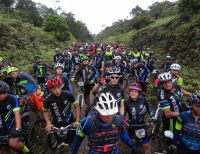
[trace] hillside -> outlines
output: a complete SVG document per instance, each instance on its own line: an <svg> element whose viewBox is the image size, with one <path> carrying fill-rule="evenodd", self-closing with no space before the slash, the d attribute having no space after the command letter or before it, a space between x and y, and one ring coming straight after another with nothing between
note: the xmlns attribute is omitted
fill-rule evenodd
<svg viewBox="0 0 200 154"><path fill-rule="evenodd" d="M56 47L59 47L64 48L69 42L76 41L76 40L70 33L70 40L66 42L61 42L56 39L50 35L51 34L44 32L43 28L34 27L32 24L21 21L20 18L16 18L11 16L11 15L0 13L0 53L5 59L9 59L11 62L22 70L30 70L30 69L33 65L34 59L33 61L34 55L38 54L42 56L43 57L45 62L49 64L53 61L53 57L54 53Z"/></svg>
<svg viewBox="0 0 200 154"><path fill-rule="evenodd" d="M139 28L132 28L129 32L111 36L107 37L104 37L100 39L104 42L117 43L126 45L130 47L141 49L145 45L153 49L161 61L162 63L162 59L165 55L169 54L174 57L175 60L182 65L182 72L181 76L183 77L185 85L184 86L185 89L191 90L200 89L200 63L199 65L200 59L200 14L195 12L195 13L190 10L185 15L185 12L178 12L178 11L174 14L167 15L166 17L161 17L157 19L155 18L148 23ZM114 31L114 27L116 29L116 25L109 27L109 31ZM151 14L151 10L146 13L146 19ZM177 6L174 7L177 11ZM109 33L108 28L106 33ZM134 17L132 20L136 20ZM122 24L126 24L127 21ZM134 24L134 22L131 23Z"/></svg>

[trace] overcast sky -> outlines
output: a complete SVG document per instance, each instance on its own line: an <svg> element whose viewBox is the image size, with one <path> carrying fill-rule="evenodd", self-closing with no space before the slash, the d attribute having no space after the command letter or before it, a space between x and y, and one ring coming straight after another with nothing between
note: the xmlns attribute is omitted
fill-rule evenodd
<svg viewBox="0 0 200 154"><path fill-rule="evenodd" d="M91 33L95 33L96 34L102 30L106 26L111 26L113 22L114 22L120 19L130 18L130 13L133 7L134 8L138 4L141 8L146 9L152 4L156 2L161 2L166 0L60 0L59 6L64 10L67 12L71 12L75 14L75 18L82 21L82 22L86 24ZM46 6L54 8L55 6L53 2L53 1L57 1L55 0L34 0L32 1L39 2L46 5ZM171 1L177 1L175 0L168 0Z"/></svg>

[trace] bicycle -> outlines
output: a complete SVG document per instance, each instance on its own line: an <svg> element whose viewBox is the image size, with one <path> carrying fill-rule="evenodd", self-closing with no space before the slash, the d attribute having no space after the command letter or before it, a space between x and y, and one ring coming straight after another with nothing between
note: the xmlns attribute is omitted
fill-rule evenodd
<svg viewBox="0 0 200 154"><path fill-rule="evenodd" d="M55 127L54 126L52 131L48 133L47 144L48 142L47 146L47 150L49 148L53 153L54 154L69 153L69 144L68 144L70 139L68 138L69 136L67 135L71 135L72 132L72 135L74 130L74 134L76 129L71 125L69 125L65 127L59 127L61 128Z"/></svg>
<svg viewBox="0 0 200 154"><path fill-rule="evenodd" d="M176 149L174 145L172 143L172 138L171 140L169 136L173 136L173 134L171 135L172 132L168 131L166 131L162 134L160 135L159 131L162 120L163 113L161 108L160 104L158 104L154 117L152 118L153 120L152 124L153 124L152 130L152 134L150 136L149 141L149 145L150 153L153 154L176 154Z"/></svg>
<svg viewBox="0 0 200 154"><path fill-rule="evenodd" d="M174 134L170 131L165 131L163 135L159 136L161 135L156 134L152 134L149 140L149 144L150 152L152 154L174 154L178 153L176 152L176 148L172 143L173 138L168 137L170 136L174 136L173 135L169 135L169 133Z"/></svg>
<svg viewBox="0 0 200 154"><path fill-rule="evenodd" d="M79 88L78 95L77 100L78 98L78 102L81 108L83 108L84 104L85 104L84 95L84 82L80 81L76 83L78 84L77 85Z"/></svg>
<svg viewBox="0 0 200 154"><path fill-rule="evenodd" d="M27 144L30 149L31 152L35 154L43 154L47 149L47 140L46 127L46 123L44 119L36 119L36 120L32 122L27 132L28 132L27 135L27 139L28 137L27 142L28 140Z"/></svg>

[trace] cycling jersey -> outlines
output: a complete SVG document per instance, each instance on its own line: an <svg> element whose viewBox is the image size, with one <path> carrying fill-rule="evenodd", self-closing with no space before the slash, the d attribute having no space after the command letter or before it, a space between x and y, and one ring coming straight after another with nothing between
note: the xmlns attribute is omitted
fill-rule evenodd
<svg viewBox="0 0 200 154"><path fill-rule="evenodd" d="M119 65L117 64L113 65L117 68L120 69L121 74L122 72L122 76L123 76L127 73L126 68L124 64L120 63Z"/></svg>
<svg viewBox="0 0 200 154"><path fill-rule="evenodd" d="M77 79L82 78L82 81L90 83L91 79L92 80L94 81L98 78L99 74L96 68L93 66L88 65L87 67L82 67L75 73L74 77Z"/></svg>
<svg viewBox="0 0 200 154"><path fill-rule="evenodd" d="M104 54L104 58L106 61L111 60L115 57L114 56L113 51L109 50L111 51L106 51Z"/></svg>
<svg viewBox="0 0 200 154"><path fill-rule="evenodd" d="M29 94L35 91L39 88L37 84L36 80L34 80L32 76L26 73L19 72L21 73L18 73L17 77L14 81L16 86L17 86L25 90L27 94Z"/></svg>
<svg viewBox="0 0 200 154"><path fill-rule="evenodd" d="M62 53L60 52L59 52L55 54L54 57L54 63L63 63L63 57L64 57Z"/></svg>
<svg viewBox="0 0 200 154"><path fill-rule="evenodd" d="M165 72L169 71L170 69L170 65L171 67L172 62L166 62L162 64L160 68L162 70Z"/></svg>
<svg viewBox="0 0 200 154"><path fill-rule="evenodd" d="M36 63L33 67L33 71L35 76L38 77L46 77L47 73L47 68L46 64L44 64Z"/></svg>
<svg viewBox="0 0 200 154"><path fill-rule="evenodd" d="M19 103L18 105L18 100L16 96L8 94L7 98L3 101L0 101L0 132L9 130L14 124L15 119L14 118L14 113L12 112L19 110L20 110ZM5 135L7 134L2 134L0 133L1 135Z"/></svg>
<svg viewBox="0 0 200 154"><path fill-rule="evenodd" d="M192 110L188 110L190 111L185 111L181 113L180 112L179 118L176 124L176 128L177 130L181 130L182 128L182 135L181 140L183 143L187 148L188 149L196 151L200 151L200 118L196 119L195 119L193 115Z"/></svg>
<svg viewBox="0 0 200 154"><path fill-rule="evenodd" d="M80 65L81 61L80 55L79 54L75 54L75 52L72 56L72 61L74 65Z"/></svg>
<svg viewBox="0 0 200 154"><path fill-rule="evenodd" d="M73 114L71 109L71 105L75 103L75 99L72 93L62 90L60 97L59 95L58 97L51 94L49 95L45 98L43 108L44 106L44 110L48 110L48 108L51 112L53 117L53 124L57 127L63 127L68 125L72 123L74 119Z"/></svg>
<svg viewBox="0 0 200 154"><path fill-rule="evenodd" d="M101 154L105 153L110 154L115 154L119 153L118 148L119 139L122 138L122 139L131 149L134 145L134 144L128 136L128 134L124 127L125 126L125 122L124 122L122 117L117 115L113 118L112 122L108 124L104 124L101 120L97 115L96 113L92 113L94 114L90 115L81 121L80 125L77 129L77 133L72 145L71 152L74 154L76 154L79 147L81 143L85 136L88 136L89 149L88 153L93 154Z"/></svg>
<svg viewBox="0 0 200 154"><path fill-rule="evenodd" d="M176 78L177 77L174 77L172 78L172 82L176 84L181 87L183 86L183 80L180 76Z"/></svg>
<svg viewBox="0 0 200 154"><path fill-rule="evenodd" d="M136 75L137 80L141 81L146 82L147 79L150 79L150 72L148 68L144 65L143 65L141 62L137 68L132 68L132 73L135 77Z"/></svg>
<svg viewBox="0 0 200 154"><path fill-rule="evenodd" d="M173 112L177 112L179 113L181 112L180 103L181 99L183 95L181 91L181 88L179 86L175 85L173 85L173 89L172 91L168 91L162 88L160 90L158 93L158 100L163 111L164 110L169 109ZM164 130L169 130L173 131L175 127L175 122L176 118L172 119L166 118L164 115L163 118L163 122Z"/></svg>
<svg viewBox="0 0 200 154"><path fill-rule="evenodd" d="M62 80L64 85L63 86L62 90L66 90L72 93L73 92L71 83L69 79L70 78L68 78L66 73L65 72L62 76Z"/></svg>
<svg viewBox="0 0 200 154"><path fill-rule="evenodd" d="M137 100L135 101L134 101L130 98L128 98L125 102L125 112L128 113L129 120L130 120L132 124L144 124L144 120L146 113L152 114L151 113L151 109L146 99L142 96L138 96Z"/></svg>
<svg viewBox="0 0 200 154"><path fill-rule="evenodd" d="M105 58L101 55L96 55L98 56L94 56L92 59L92 61L94 65L94 67L98 69L99 71L102 67L102 63L104 59Z"/></svg>
<svg viewBox="0 0 200 154"><path fill-rule="evenodd" d="M147 56L146 62L147 60L147 65L148 69L152 72L154 68L154 64L157 62L157 58L153 56L149 56L148 58Z"/></svg>
<svg viewBox="0 0 200 154"><path fill-rule="evenodd" d="M71 59L67 59L67 61L64 57L64 72L68 73L69 74L71 70L72 70L74 66L72 60Z"/></svg>
<svg viewBox="0 0 200 154"><path fill-rule="evenodd" d="M121 102L125 101L124 100L124 89L119 86L120 85L116 86L111 86L110 84L106 84L106 85L100 87L99 91L101 92L102 91L108 91L114 96L117 101L119 106L121 106Z"/></svg>

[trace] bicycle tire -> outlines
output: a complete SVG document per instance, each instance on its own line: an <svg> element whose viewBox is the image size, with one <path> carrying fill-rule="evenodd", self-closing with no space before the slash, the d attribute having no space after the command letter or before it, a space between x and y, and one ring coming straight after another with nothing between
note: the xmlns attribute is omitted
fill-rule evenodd
<svg viewBox="0 0 200 154"><path fill-rule="evenodd" d="M169 151L168 146L165 142L160 136L156 134L152 134L149 139L149 148L150 154L170 154Z"/></svg>
<svg viewBox="0 0 200 154"><path fill-rule="evenodd" d="M30 149L32 153L37 154L44 154L47 149L47 137L46 128L46 124L44 120L45 119L36 119L30 126L28 130L27 137L28 135L28 140L27 144ZM39 148L40 147L42 148Z"/></svg>

